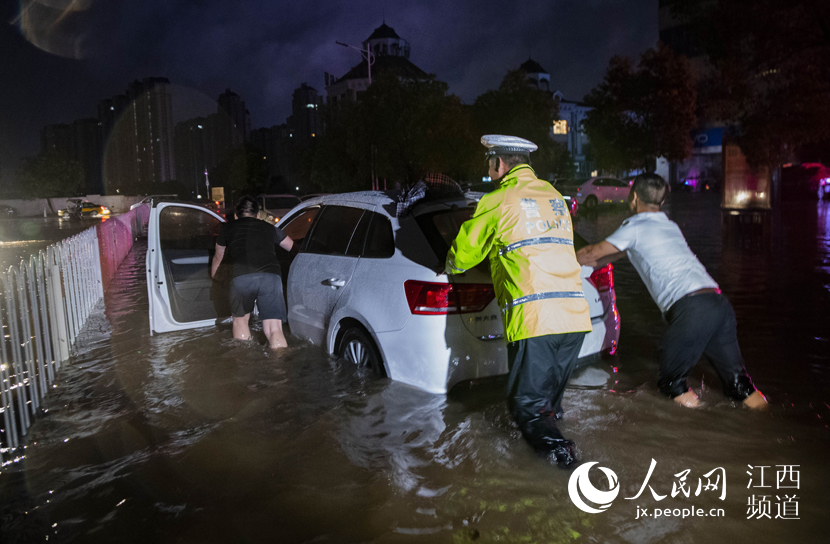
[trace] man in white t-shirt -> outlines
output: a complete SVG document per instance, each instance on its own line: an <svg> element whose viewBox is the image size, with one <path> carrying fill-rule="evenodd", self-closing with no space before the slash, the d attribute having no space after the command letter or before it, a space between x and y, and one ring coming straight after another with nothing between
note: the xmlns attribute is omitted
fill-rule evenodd
<svg viewBox="0 0 830 544"><path fill-rule="evenodd" d="M766 407L766 401L747 375L737 339L735 314L730 303L721 293L719 287L690 249L677 224L671 221L660 208L669 192L669 184L657 174L643 174L635 178L629 196L629 207L633 215L624 221L619 229L602 242L582 248L577 254L579 264L596 267L627 255L645 284L668 324L660 345L660 373L658 383L660 390L679 404L691 407L698 406L698 398L687 384L687 377L704 353L709 358L721 381L726 395L752 408Z"/></svg>

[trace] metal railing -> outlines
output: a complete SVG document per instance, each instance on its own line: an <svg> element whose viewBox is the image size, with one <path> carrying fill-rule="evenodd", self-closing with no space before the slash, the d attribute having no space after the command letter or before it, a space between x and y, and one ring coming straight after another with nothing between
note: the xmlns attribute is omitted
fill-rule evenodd
<svg viewBox="0 0 830 544"><path fill-rule="evenodd" d="M5 272L0 272L0 332L0 412L2 416L2 427L0 431L0 467L22 458L22 439L40 409L41 399L53 385L56 372L69 357L69 351L94 307L104 297L97 230L94 226L66 240L51 245Z"/></svg>

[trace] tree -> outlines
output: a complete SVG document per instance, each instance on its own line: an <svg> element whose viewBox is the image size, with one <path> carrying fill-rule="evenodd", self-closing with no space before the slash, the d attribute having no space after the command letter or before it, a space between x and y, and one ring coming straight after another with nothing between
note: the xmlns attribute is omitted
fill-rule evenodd
<svg viewBox="0 0 830 544"><path fill-rule="evenodd" d="M702 96L713 115L733 125L737 142L752 165L773 165L789 159L797 148L830 140L830 27L830 2L816 0L671 0L671 7L675 16L690 22L713 68L702 82Z"/></svg>
<svg viewBox="0 0 830 544"><path fill-rule="evenodd" d="M18 181L15 193L21 198L45 198L77 196L82 193L84 186L84 171L82 165L77 161L59 153L46 153L31 158L25 159L17 174Z"/></svg>
<svg viewBox="0 0 830 544"><path fill-rule="evenodd" d="M246 144L245 146L234 149L218 164L214 167L210 178L212 186L225 188L226 194L230 194L230 190L239 193L251 193L262 192L268 182L268 171L267 164L260 151Z"/></svg>
<svg viewBox="0 0 830 544"><path fill-rule="evenodd" d="M447 93L447 85L431 76L425 79L401 78L388 71L375 78L359 102L325 108L326 129L322 137L316 139L307 163L312 173L312 182L325 190L343 190L368 188L373 175L390 183L412 184L430 172L444 173L457 179L464 179L472 174L477 141L469 109L462 105L459 98Z"/></svg>
<svg viewBox="0 0 830 544"><path fill-rule="evenodd" d="M690 156L692 146L691 133L697 124L696 107L696 91L693 78L685 58L677 55L662 43L658 48L645 51L636 67L631 59L618 56L612 58L603 81L584 98L585 103L593 108L584 120L584 128L589 137L598 165L603 168L616 171L638 168L652 168L656 157L665 157L670 160L684 160Z"/></svg>
<svg viewBox="0 0 830 544"><path fill-rule="evenodd" d="M508 71L497 90L490 90L478 97L474 105L474 116L478 130L478 140L482 134L503 134L521 137L533 142L540 148L531 155L535 169L539 175L545 177L548 173L562 170L562 150L560 145L553 141L550 135L553 120L558 118L558 105L550 93L527 83L526 72L520 70Z"/></svg>

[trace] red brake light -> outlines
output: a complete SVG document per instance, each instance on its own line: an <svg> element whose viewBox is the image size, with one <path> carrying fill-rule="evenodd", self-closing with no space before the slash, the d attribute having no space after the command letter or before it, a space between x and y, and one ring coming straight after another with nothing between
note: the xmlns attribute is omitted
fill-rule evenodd
<svg viewBox="0 0 830 544"><path fill-rule="evenodd" d="M599 292L607 292L614 288L614 284L613 265L610 263L596 270L590 275L590 279Z"/></svg>
<svg viewBox="0 0 830 544"><path fill-rule="evenodd" d="M404 284L407 301L412 314L423 315L443 315L459 313L473 313L482 311L495 297L493 286L489 284L458 284L434 283L411 280L407 280Z"/></svg>

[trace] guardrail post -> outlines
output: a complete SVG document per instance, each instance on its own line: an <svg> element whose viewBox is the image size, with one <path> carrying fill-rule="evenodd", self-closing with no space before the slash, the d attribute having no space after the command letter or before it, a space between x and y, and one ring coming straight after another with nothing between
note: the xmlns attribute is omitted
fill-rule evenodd
<svg viewBox="0 0 830 544"><path fill-rule="evenodd" d="M70 238L51 245L16 266L0 274L0 372L0 408L2 427L0 450L0 466L6 465L8 457L15 459L14 450L20 447L22 438L29 426L62 363L69 359L70 349L97 304L104 296L104 272L101 261L102 253L106 251L108 282L123 255L119 253L119 237L129 229L131 238L125 248L127 252L132 245L132 237L142 224L137 211L131 216L110 226L112 235L103 250L99 246L98 228L92 228Z"/></svg>
<svg viewBox="0 0 830 544"><path fill-rule="evenodd" d="M51 320L53 321L54 340L54 344L56 351L56 368L59 368L61 363L69 358L69 335L62 287L60 266L61 256L60 245L50 248L52 256L49 260L50 276L47 286L51 293L49 299Z"/></svg>

